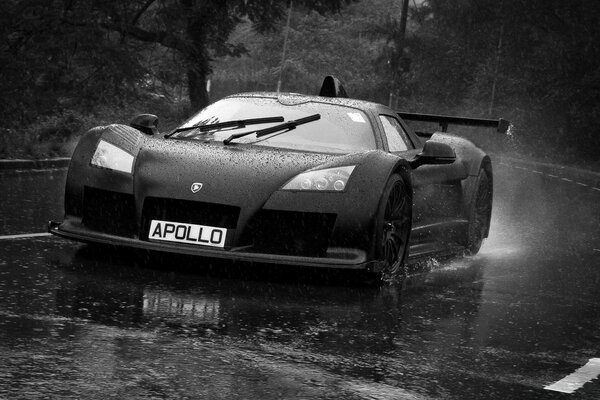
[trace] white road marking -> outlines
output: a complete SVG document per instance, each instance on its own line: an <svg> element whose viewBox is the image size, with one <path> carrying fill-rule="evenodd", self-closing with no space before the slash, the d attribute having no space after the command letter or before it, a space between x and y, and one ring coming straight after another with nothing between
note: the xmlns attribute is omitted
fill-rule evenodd
<svg viewBox="0 0 600 400"><path fill-rule="evenodd" d="M596 191L600 191L600 188L596 187L592 187L593 186L582 182L578 182L567 178L552 174L548 173L544 173L544 172L519 166L511 165L507 164L503 162L498 163L501 165L507 166L511 166L514 168L527 171L553 178L556 178L566 182L571 182L583 187L590 187L594 190Z"/></svg>
<svg viewBox="0 0 600 400"><path fill-rule="evenodd" d="M588 363L573 373L554 383L543 388L545 389L565 393L573 393L582 387L586 383L597 378L600 373L600 358L593 358L588 361Z"/></svg>
<svg viewBox="0 0 600 400"><path fill-rule="evenodd" d="M36 237L40 237L51 236L51 234L49 233L32 233L28 234L24 234L10 235L0 236L0 240L8 240L23 239Z"/></svg>
<svg viewBox="0 0 600 400"><path fill-rule="evenodd" d="M39 173L50 172L67 169L69 167L58 167L54 168L50 168L32 169L11 169L3 170L2 173L10 171L10 173L20 173L18 174L26 173Z"/></svg>

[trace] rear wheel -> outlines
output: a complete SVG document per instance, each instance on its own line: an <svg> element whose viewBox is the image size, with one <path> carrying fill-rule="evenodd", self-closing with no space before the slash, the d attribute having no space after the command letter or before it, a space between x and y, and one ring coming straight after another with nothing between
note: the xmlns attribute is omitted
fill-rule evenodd
<svg viewBox="0 0 600 400"><path fill-rule="evenodd" d="M402 279L406 276L405 264L408 252L412 218L412 196L408 186L400 175L394 174L390 178L383 193L377 217L376 246L376 255L381 264L381 275L384 280L391 281Z"/></svg>
<svg viewBox="0 0 600 400"><path fill-rule="evenodd" d="M486 170L481 168L478 176L473 199L470 206L469 215L469 221L466 242L465 246L467 254L472 255L476 254L479 250L485 237L486 237L489 230L491 217L493 191L491 178Z"/></svg>

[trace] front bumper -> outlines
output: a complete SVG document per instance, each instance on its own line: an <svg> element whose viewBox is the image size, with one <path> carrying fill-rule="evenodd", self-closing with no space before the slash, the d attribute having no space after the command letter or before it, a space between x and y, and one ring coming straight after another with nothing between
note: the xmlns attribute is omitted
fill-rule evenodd
<svg viewBox="0 0 600 400"><path fill-rule="evenodd" d="M109 245L154 251L182 254L217 259L226 259L234 261L274 264L295 266L322 267L335 269L376 270L377 261L368 261L366 252L360 249L342 248L329 248L324 257L313 257L252 252L252 246L237 247L226 249L216 249L193 245L152 242L134 238L130 238L97 232L89 229L77 222L66 220L62 223L50 221L48 228L49 233L65 238L83 242Z"/></svg>

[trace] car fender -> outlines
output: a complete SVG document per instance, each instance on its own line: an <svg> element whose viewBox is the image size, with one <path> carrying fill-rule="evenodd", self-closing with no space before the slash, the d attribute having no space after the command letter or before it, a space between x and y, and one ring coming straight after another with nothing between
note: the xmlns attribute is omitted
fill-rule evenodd
<svg viewBox="0 0 600 400"><path fill-rule="evenodd" d="M450 134L438 132L431 136L431 140L448 144L454 149L457 157L457 161L463 164L469 175L462 182L462 195L463 199L461 208L463 217L468 219L471 205L474 200L478 175L481 168L483 168L488 172L493 185L492 165L490 157L482 150L477 147L467 139Z"/></svg>
<svg viewBox="0 0 600 400"><path fill-rule="evenodd" d="M374 253L373 240L375 232L375 220L383 192L390 176L394 173L400 174L404 179L412 197L412 183L409 164L406 160L398 156L379 150L360 152L341 157L321 165L314 169L321 169L352 165L357 165L344 192L311 192L283 190L279 190L273 193L262 208L272 210L323 213L336 212L336 220L330 241L330 246L361 248L368 252L371 259Z"/></svg>
<svg viewBox="0 0 600 400"><path fill-rule="evenodd" d="M70 162L65 189L65 213L71 215L78 216L82 215L84 188L88 186L125 193L133 193L133 174L92 166L91 161L99 141L104 140L121 148L136 157L144 137L138 130L125 125L114 124L92 128L82 135L74 151Z"/></svg>

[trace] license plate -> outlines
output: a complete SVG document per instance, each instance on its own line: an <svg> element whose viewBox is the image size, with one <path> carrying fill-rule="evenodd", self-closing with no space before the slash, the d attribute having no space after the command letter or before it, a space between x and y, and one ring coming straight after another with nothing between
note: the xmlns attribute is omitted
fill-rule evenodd
<svg viewBox="0 0 600 400"><path fill-rule="evenodd" d="M152 220L149 232L149 239L153 240L183 243L217 247L224 247L227 229L223 228L208 226L157 220Z"/></svg>

